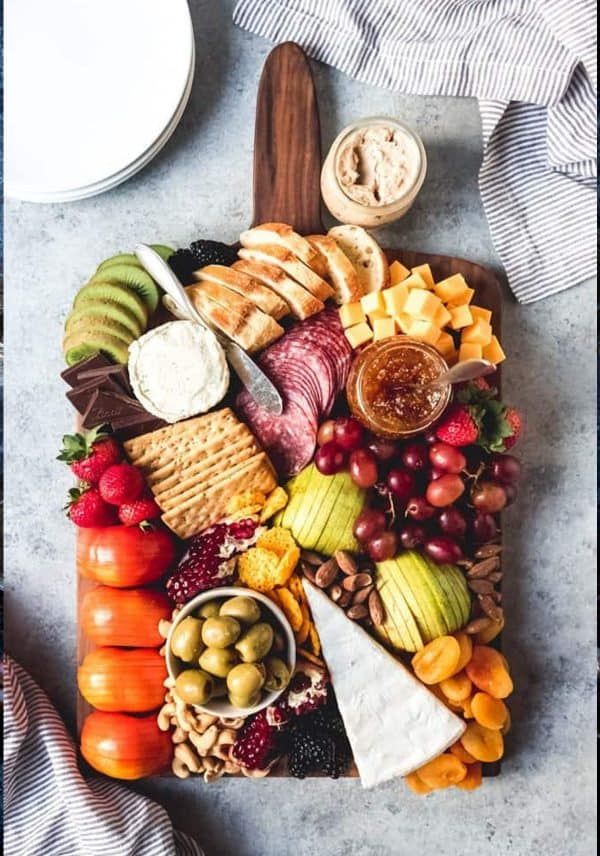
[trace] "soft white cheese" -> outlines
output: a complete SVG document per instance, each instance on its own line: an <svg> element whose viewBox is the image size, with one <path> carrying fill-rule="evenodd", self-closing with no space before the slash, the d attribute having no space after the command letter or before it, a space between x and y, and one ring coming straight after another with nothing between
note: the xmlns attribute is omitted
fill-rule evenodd
<svg viewBox="0 0 600 856"><path fill-rule="evenodd" d="M438 756L461 736L466 727L465 723L450 711L396 659L355 623L319 589L304 580L304 586L330 674L333 687L363 786L371 787L398 776L404 776Z"/></svg>
<svg viewBox="0 0 600 856"><path fill-rule="evenodd" d="M152 329L130 345L128 365L130 379L135 396L148 412L170 423L206 412L223 398L229 386L229 370L223 349L212 333L199 325L189 321L174 321Z"/></svg>

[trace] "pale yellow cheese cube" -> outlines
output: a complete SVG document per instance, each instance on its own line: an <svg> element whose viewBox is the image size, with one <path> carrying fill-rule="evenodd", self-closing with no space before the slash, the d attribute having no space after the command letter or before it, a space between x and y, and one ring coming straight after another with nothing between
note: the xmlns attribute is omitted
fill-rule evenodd
<svg viewBox="0 0 600 856"><path fill-rule="evenodd" d="M391 286L397 285L409 276L410 272L400 261L396 260L389 266L390 274Z"/></svg>
<svg viewBox="0 0 600 856"><path fill-rule="evenodd" d="M389 314L393 316L398 315L404 311L404 305L409 293L408 289L404 283L399 283L387 289L382 292L386 309Z"/></svg>
<svg viewBox="0 0 600 856"><path fill-rule="evenodd" d="M464 305L469 305L475 293L474 289L467 287L463 293L460 299L456 301L448 301L447 305L449 309L453 306Z"/></svg>
<svg viewBox="0 0 600 856"><path fill-rule="evenodd" d="M492 334L492 327L488 322L480 318L476 318L472 324L462 329L461 336L461 343L479 344L483 347L491 344Z"/></svg>
<svg viewBox="0 0 600 856"><path fill-rule="evenodd" d="M378 309L368 314L368 319L372 327L376 320L383 319L388 317L388 313L383 309Z"/></svg>
<svg viewBox="0 0 600 856"><path fill-rule="evenodd" d="M458 358L459 362L469 359L482 359L483 355L483 350L481 345L466 343L461 343L459 350Z"/></svg>
<svg viewBox="0 0 600 856"><path fill-rule="evenodd" d="M347 328L365 321L366 317L360 302L355 302L348 304L342 305L339 310L340 319L343 329Z"/></svg>
<svg viewBox="0 0 600 856"><path fill-rule="evenodd" d="M491 324L492 315L491 311L482 307L470 303L470 310L474 320L480 318L485 321Z"/></svg>
<svg viewBox="0 0 600 856"><path fill-rule="evenodd" d="M468 305L461 305L459 306L449 308L449 310L451 317L450 325L452 329L457 330L470 325L474 322Z"/></svg>
<svg viewBox="0 0 600 856"><path fill-rule="evenodd" d="M467 284L462 274L457 273L439 282L434 285L434 290L440 299L447 303L466 303L467 301L462 299L468 288Z"/></svg>
<svg viewBox="0 0 600 856"><path fill-rule="evenodd" d="M375 342L395 335L396 331L396 327L394 319L390 317L376 319L373 325L373 336Z"/></svg>
<svg viewBox="0 0 600 856"><path fill-rule="evenodd" d="M345 330L345 336L353 348L356 348L369 341L373 338L373 332L370 326L365 322L356 325Z"/></svg>
<svg viewBox="0 0 600 856"><path fill-rule="evenodd" d="M499 341L495 335L492 335L491 343L483 348L483 358L488 360L496 365L506 359L506 356L501 346Z"/></svg>
<svg viewBox="0 0 600 856"><path fill-rule="evenodd" d="M419 319L425 319L433 321L438 310L442 305L440 300L436 295L429 291L415 288L409 293L403 308L403 312Z"/></svg>
<svg viewBox="0 0 600 856"><path fill-rule="evenodd" d="M454 340L451 334L443 330L436 341L435 346L438 351L445 357L448 356L452 356L456 354L456 349Z"/></svg>
<svg viewBox="0 0 600 856"><path fill-rule="evenodd" d="M400 313L399 315L395 316L394 320L399 330L403 333L408 335L408 332L415 319L411 316L404 313Z"/></svg>
<svg viewBox="0 0 600 856"><path fill-rule="evenodd" d="M429 264L422 264L411 269L411 273L418 275L423 279L429 289L433 289L434 285L434 280L432 272Z"/></svg>
<svg viewBox="0 0 600 856"><path fill-rule="evenodd" d="M378 310L385 310L385 305L381 291L373 291L361 297L360 302L363 310L367 315Z"/></svg>
<svg viewBox="0 0 600 856"><path fill-rule="evenodd" d="M447 308L441 303L433 320L438 327L442 328L450 324L451 320L451 315Z"/></svg>
<svg viewBox="0 0 600 856"><path fill-rule="evenodd" d="M440 335L440 329L433 324L430 320L424 319L415 319L408 330L408 336L417 340L431 345L435 345Z"/></svg>
<svg viewBox="0 0 600 856"><path fill-rule="evenodd" d="M403 284L409 289L417 288L427 290L428 288L427 284L423 278L418 274L412 273L407 279L403 280Z"/></svg>

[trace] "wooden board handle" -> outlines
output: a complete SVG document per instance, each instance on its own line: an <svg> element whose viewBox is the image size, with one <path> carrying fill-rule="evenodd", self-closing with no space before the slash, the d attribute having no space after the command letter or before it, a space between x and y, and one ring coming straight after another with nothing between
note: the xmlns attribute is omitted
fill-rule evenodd
<svg viewBox="0 0 600 856"><path fill-rule="evenodd" d="M259 85L256 119L254 156L254 208L253 225L271 221L289 223L301 234L319 233L323 231L320 210L320 171L321 167L320 128L315 87L308 59L300 47L292 41L279 45L271 51L265 63Z"/></svg>

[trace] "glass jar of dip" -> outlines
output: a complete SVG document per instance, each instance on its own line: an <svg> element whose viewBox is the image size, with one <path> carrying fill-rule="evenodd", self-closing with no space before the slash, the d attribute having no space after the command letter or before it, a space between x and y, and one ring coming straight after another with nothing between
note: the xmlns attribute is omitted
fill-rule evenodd
<svg viewBox="0 0 600 856"><path fill-rule="evenodd" d="M334 141L324 162L321 174L321 191L324 202L333 217L341 222L371 229L385 225L403 216L411 207L424 181L427 167L426 153L421 138L410 128L397 120L386 117L375 117L358 121L344 128Z"/></svg>
<svg viewBox="0 0 600 856"><path fill-rule="evenodd" d="M376 435L392 439L409 437L426 430L439 419L449 402L452 394L451 385L426 388L426 385L448 369L447 363L435 348L405 336L397 336L392 338L373 343L360 352L354 361L348 379L346 388L348 403L352 414L368 429Z"/></svg>

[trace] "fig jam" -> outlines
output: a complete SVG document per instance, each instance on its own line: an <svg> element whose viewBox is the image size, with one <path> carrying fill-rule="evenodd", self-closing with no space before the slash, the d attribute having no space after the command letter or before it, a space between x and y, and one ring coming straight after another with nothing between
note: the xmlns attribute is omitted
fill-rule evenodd
<svg viewBox="0 0 600 856"><path fill-rule="evenodd" d="M354 361L348 380L346 389L349 406L354 416L376 435L392 438L408 437L425 430L439 418L450 400L451 386L425 388L427 384L434 380L447 369L447 364L441 355L432 347L405 336L397 336L370 345L362 351Z"/></svg>

